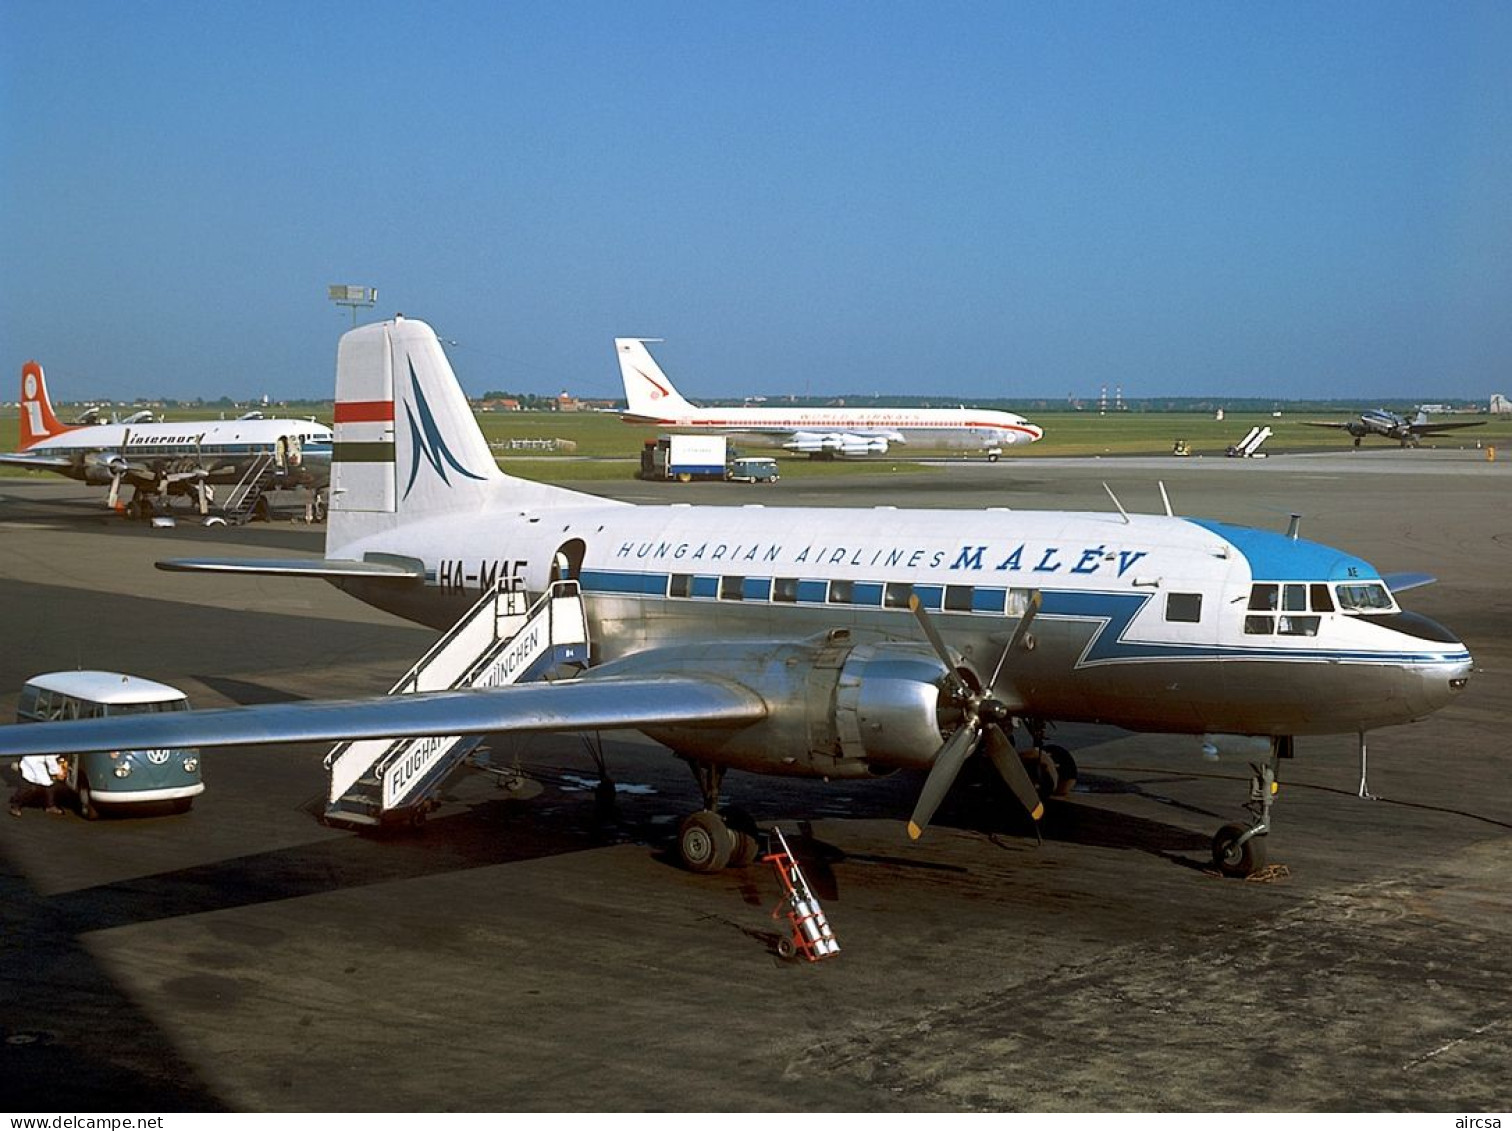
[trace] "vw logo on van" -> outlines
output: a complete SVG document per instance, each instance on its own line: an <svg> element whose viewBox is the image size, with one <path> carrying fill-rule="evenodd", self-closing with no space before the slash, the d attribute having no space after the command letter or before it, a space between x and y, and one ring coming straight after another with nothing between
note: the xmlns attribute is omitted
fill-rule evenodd
<svg viewBox="0 0 1512 1131"><path fill-rule="evenodd" d="M145 752L148 760L151 764L160 766L166 764L169 760L171 756L171 749L165 748L151 749Z"/></svg>

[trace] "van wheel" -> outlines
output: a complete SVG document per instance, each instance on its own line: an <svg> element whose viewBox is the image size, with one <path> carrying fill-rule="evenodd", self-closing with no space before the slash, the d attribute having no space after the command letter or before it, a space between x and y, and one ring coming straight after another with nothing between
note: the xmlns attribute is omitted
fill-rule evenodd
<svg viewBox="0 0 1512 1131"><path fill-rule="evenodd" d="M82 772L78 779L77 793L80 814L84 819L92 821L97 820L100 814L93 800L92 791L86 776Z"/></svg>

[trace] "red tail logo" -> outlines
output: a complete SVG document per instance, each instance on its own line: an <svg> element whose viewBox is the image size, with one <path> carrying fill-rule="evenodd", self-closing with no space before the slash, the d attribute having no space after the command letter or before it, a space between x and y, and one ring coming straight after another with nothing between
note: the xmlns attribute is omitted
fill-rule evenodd
<svg viewBox="0 0 1512 1131"><path fill-rule="evenodd" d="M23 450L41 441L70 430L75 426L61 424L54 413L48 397L42 367L36 361L27 361L22 367L20 414L20 442Z"/></svg>

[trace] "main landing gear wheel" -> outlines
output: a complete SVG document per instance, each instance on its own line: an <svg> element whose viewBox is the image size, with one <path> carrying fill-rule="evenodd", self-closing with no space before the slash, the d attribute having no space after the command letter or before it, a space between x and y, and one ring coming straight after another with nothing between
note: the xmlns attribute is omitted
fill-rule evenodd
<svg viewBox="0 0 1512 1131"><path fill-rule="evenodd" d="M688 816L680 825L678 839L679 854L685 866L697 874L711 874L719 872L729 864L734 843L728 827L718 814L709 810L701 810Z"/></svg>
<svg viewBox="0 0 1512 1131"><path fill-rule="evenodd" d="M1055 785L1049 796L1055 798L1065 798L1071 794L1077 781L1078 770L1073 756L1066 748L1052 743L1041 748L1043 756L1049 759L1055 771Z"/></svg>
<svg viewBox="0 0 1512 1131"><path fill-rule="evenodd" d="M1212 850L1214 864L1224 875L1241 878L1249 877L1266 866L1266 840L1263 834L1240 840L1249 829L1241 824L1229 824L1220 829L1213 839Z"/></svg>
<svg viewBox="0 0 1512 1131"><path fill-rule="evenodd" d="M756 861L761 851L761 833L753 818L741 808L729 808L722 814L731 840L731 852L728 866L734 868L748 867Z"/></svg>

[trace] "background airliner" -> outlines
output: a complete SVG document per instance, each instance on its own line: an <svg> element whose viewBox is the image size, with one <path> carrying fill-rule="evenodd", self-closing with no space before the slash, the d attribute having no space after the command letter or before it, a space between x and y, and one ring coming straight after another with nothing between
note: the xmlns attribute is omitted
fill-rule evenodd
<svg viewBox="0 0 1512 1131"><path fill-rule="evenodd" d="M20 413L21 452L0 453L0 464L54 472L76 480L109 487L108 504L116 507L121 486L134 488L124 507L129 517L148 517L171 496L188 496L207 506L210 485L246 485L237 502L252 505L263 490L304 486L322 493L329 481L332 429L309 420L249 416L238 419L160 422L138 416L121 423L61 423L51 405L41 364L29 360L22 367Z"/></svg>
<svg viewBox="0 0 1512 1131"><path fill-rule="evenodd" d="M1042 429L1014 413L982 409L834 408L700 408L683 399L646 348L645 342L659 339L616 338L615 342L628 406L624 419L629 423L654 425L670 432L709 432L741 435L752 441L816 456L860 456L885 454L893 444L912 444L918 447L985 452L990 460L996 460L1004 447L1035 442L1043 436Z"/></svg>
<svg viewBox="0 0 1512 1131"><path fill-rule="evenodd" d="M1355 447L1359 447L1365 437L1374 435L1398 441L1402 447L1416 446L1421 438L1465 428L1483 426L1484 421L1430 423L1426 411L1420 409L1414 419L1383 409L1363 411L1356 420L1340 422L1304 421L1306 426L1345 430L1352 436Z"/></svg>

